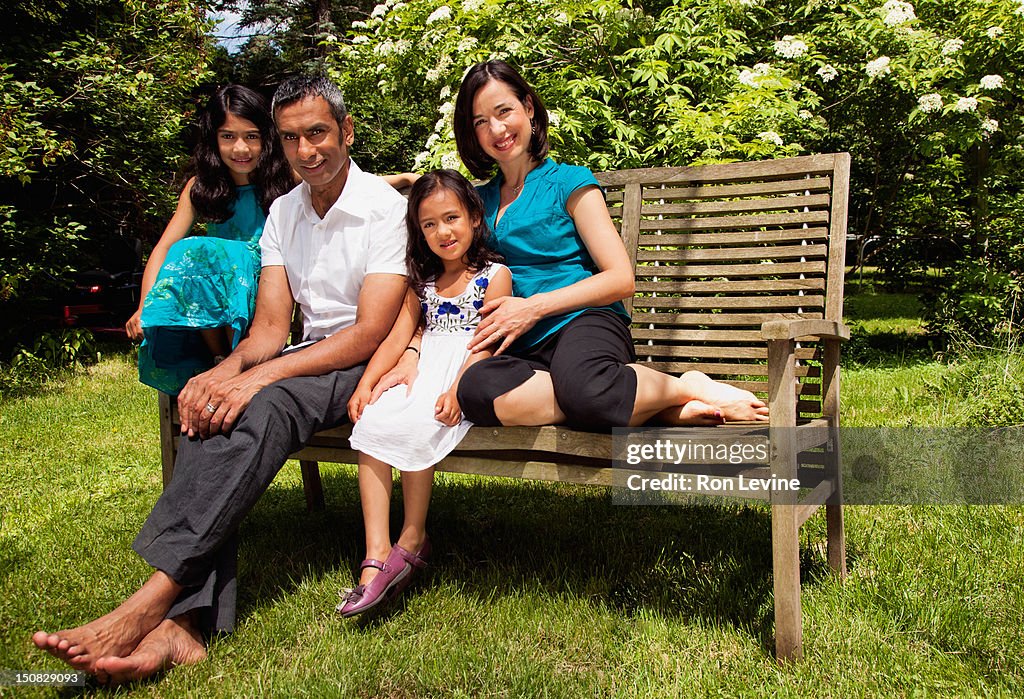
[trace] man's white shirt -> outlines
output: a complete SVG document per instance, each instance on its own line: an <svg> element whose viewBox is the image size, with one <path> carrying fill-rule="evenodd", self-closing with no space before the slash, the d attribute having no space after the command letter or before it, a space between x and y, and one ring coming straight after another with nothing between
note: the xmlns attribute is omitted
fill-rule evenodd
<svg viewBox="0 0 1024 699"><path fill-rule="evenodd" d="M303 340L320 340L354 323L359 294L366 274L382 273L406 275L406 254L407 238L405 198L379 177L363 171L351 160L348 178L339 198L321 220L313 208L309 186L304 182L273 203L261 238L262 266L284 265L292 294L303 315Z"/></svg>

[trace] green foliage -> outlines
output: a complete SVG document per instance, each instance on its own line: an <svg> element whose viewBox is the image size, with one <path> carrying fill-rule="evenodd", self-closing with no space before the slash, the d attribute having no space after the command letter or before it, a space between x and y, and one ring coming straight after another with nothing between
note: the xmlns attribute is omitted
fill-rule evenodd
<svg viewBox="0 0 1024 699"><path fill-rule="evenodd" d="M406 118L400 141L421 143L415 169L458 166L451 126L454 93L469 64L500 57L519 67L544 98L551 118L554 156L598 170L778 157L810 152L850 151L853 155L850 230L882 238L876 261L892 281L935 267L992 267L993 231L1021 218L1020 209L998 215L992 202L1018 197L1022 189L1016 174L1024 164L1023 82L1017 68L1024 58L1024 21L1019 3L978 0L921 0L913 4L892 0L672 0L649 3L596 0L386 1L327 44L329 64L354 104L396 105L396 114L435 110L429 120ZM985 292L990 310L980 315L969 297L961 313L992 329L1006 320L1004 301L992 306L994 292ZM1005 298L1014 278L1009 266L996 264L997 285ZM392 145L381 141L384 162L399 160L385 151Z"/></svg>
<svg viewBox="0 0 1024 699"><path fill-rule="evenodd" d="M114 240L155 238L173 209L172 174L183 153L181 130L193 120L192 91L206 79L210 45L204 0L64 0L53 7L32 7L20 2L7 13L13 33L0 47L0 197L5 204L0 212L0 308L7 318L35 315L48 298L70 282L71 271L109 263L107 252ZM0 349L26 338L13 323L0 331Z"/></svg>
<svg viewBox="0 0 1024 699"><path fill-rule="evenodd" d="M46 332L36 338L31 348L19 347L9 365L0 365L0 397L21 395L39 390L47 382L64 373L80 369L99 360L99 353L93 336L87 329L73 328L54 332Z"/></svg>
<svg viewBox="0 0 1024 699"><path fill-rule="evenodd" d="M984 223L983 234L964 258L953 263L947 274L946 283L927 301L928 331L946 341L969 342L1005 347L1019 343L1024 325L1024 222L1020 214L1024 195L1008 199L998 199L993 206L993 215Z"/></svg>
<svg viewBox="0 0 1024 699"><path fill-rule="evenodd" d="M973 348L963 352L951 366L949 371L927 385L932 396L951 396L957 406L957 422L962 425L1003 427L1024 425L1024 355L1019 351L997 352Z"/></svg>

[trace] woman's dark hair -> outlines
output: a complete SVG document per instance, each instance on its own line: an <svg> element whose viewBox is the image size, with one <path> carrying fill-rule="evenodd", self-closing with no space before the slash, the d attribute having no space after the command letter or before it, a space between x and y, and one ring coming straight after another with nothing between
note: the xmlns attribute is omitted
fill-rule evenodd
<svg viewBox="0 0 1024 699"><path fill-rule="evenodd" d="M407 214L407 224L409 235L407 250L407 263L410 284L420 298L426 285L435 281L444 270L443 262L429 247L419 225L419 212L422 202L440 189L445 189L455 194L462 203L470 219L476 219L472 242L463 259L471 271L478 272L491 262L503 262L502 256L489 247L490 230L486 223L483 202L472 184L459 172L448 169L431 171L424 175L414 184L410 193Z"/></svg>
<svg viewBox="0 0 1024 699"><path fill-rule="evenodd" d="M253 90L239 85L228 85L217 90L198 117L199 135L188 170L197 177L189 195L198 218L222 223L232 215L236 192L230 170L221 158L218 145L218 129L222 127L230 113L250 121L259 129L262 147L256 166L249 179L255 187L264 213L269 213L270 204L279 196L289 191L295 184L291 169L286 162L278 136L265 99Z"/></svg>
<svg viewBox="0 0 1024 699"><path fill-rule="evenodd" d="M473 102L478 91L491 80L497 80L507 84L523 105L531 102L534 112L532 121L533 127L529 148L530 155L538 162L544 159L549 151L548 134L548 115L538 94L513 67L501 60L492 60L472 66L464 77L456 99L454 114L454 134L460 158L467 168L477 178L487 178L493 173L495 162L480 146L473 123Z"/></svg>

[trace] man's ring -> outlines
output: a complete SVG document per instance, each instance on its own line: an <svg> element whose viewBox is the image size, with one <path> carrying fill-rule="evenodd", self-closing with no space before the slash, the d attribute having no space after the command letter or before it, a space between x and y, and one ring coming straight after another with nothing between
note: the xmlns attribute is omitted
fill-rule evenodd
<svg viewBox="0 0 1024 699"><path fill-rule="evenodd" d="M205 408L205 410L211 414L211 415L215 413L217 409L217 408L212 402L208 402Z"/></svg>

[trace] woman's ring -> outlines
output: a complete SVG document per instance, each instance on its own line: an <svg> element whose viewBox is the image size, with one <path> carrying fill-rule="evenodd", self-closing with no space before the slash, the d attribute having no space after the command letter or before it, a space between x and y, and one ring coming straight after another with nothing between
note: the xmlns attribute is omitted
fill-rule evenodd
<svg viewBox="0 0 1024 699"><path fill-rule="evenodd" d="M216 412L217 408L212 402L208 402L205 408L206 411L212 415Z"/></svg>

